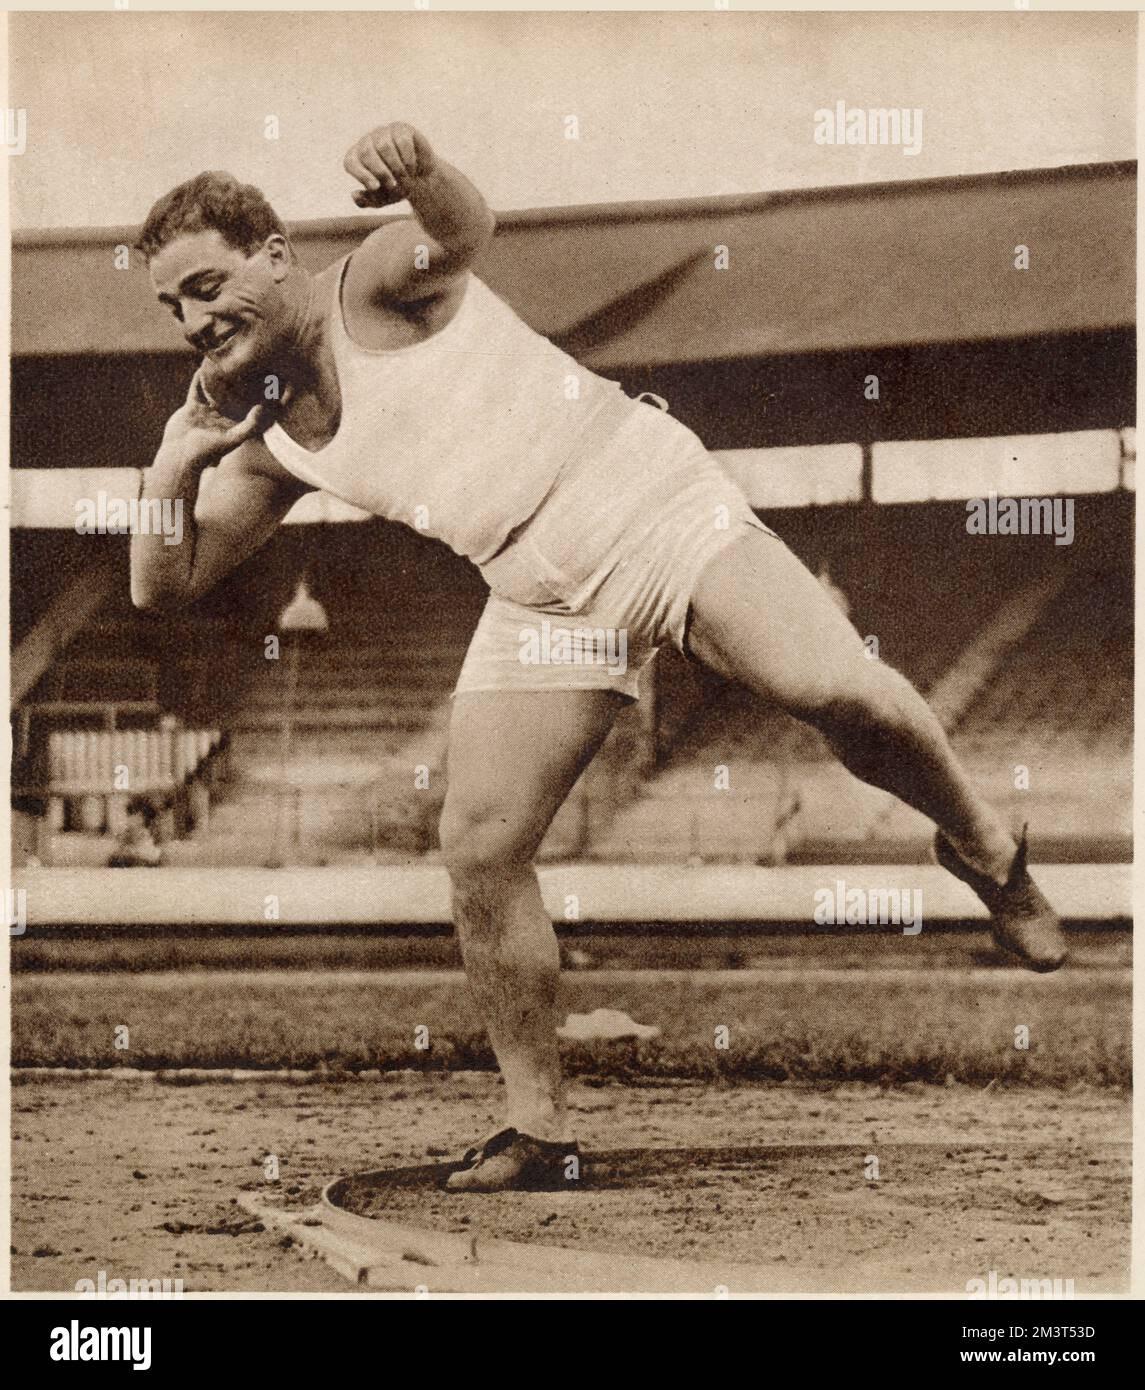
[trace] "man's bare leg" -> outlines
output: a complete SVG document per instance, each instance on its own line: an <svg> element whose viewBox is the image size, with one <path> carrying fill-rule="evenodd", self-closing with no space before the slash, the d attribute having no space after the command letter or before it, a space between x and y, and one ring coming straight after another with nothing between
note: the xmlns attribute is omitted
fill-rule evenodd
<svg viewBox="0 0 1145 1390"><path fill-rule="evenodd" d="M821 731L842 763L860 779L889 791L931 818L968 859L999 883L1005 880L1015 855L1015 841L995 811L977 792L954 754L944 731L926 702L902 675L880 660L869 658L857 632L818 582L785 545L762 533L751 531L716 557L702 574L693 597L689 644L692 655L719 673L735 679Z"/></svg>
<svg viewBox="0 0 1145 1390"><path fill-rule="evenodd" d="M625 698L613 691L471 692L457 696L450 728L449 785L441 823L441 843L452 886L454 915L469 984L483 1018L506 1085L509 1126L541 1140L570 1140L564 1109L556 1033L559 950L548 913L544 907L532 860L556 811L601 744Z"/></svg>

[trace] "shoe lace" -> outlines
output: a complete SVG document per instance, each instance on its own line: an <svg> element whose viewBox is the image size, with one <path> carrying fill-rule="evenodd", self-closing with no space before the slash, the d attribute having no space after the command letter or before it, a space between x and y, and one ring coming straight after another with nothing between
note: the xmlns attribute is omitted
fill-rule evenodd
<svg viewBox="0 0 1145 1390"><path fill-rule="evenodd" d="M492 1157L510 1147L518 1137L518 1131L514 1128L508 1127L494 1132L474 1147L466 1151L462 1161L463 1165L468 1166Z"/></svg>

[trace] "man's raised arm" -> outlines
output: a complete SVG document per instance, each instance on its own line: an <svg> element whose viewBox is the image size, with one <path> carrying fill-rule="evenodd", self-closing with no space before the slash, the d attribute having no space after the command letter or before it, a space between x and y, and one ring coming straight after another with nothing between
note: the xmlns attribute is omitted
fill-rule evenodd
<svg viewBox="0 0 1145 1390"><path fill-rule="evenodd" d="M436 155L425 136L406 123L394 122L377 128L354 144L345 157L344 168L363 185L351 195L360 208L381 207L408 199L417 220L399 220L372 233L354 255L354 275L379 302L412 303L438 295L466 270L492 236L497 222L477 188L459 171Z"/></svg>

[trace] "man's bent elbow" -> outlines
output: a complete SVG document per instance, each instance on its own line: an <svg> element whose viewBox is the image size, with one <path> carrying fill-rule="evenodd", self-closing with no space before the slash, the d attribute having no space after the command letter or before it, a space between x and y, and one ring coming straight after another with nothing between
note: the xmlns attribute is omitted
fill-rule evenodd
<svg viewBox="0 0 1145 1390"><path fill-rule="evenodd" d="M497 224L497 215L486 205L484 209L484 214L480 244L481 249L492 240L496 232Z"/></svg>
<svg viewBox="0 0 1145 1390"><path fill-rule="evenodd" d="M150 614L155 614L165 611L167 606L162 600L157 592L143 588L139 588L132 584L131 589L131 599L133 607L138 611Z"/></svg>
<svg viewBox="0 0 1145 1390"><path fill-rule="evenodd" d="M157 586L132 575L130 586L131 602L136 610L154 615L175 613L188 606L193 600L193 596L179 591Z"/></svg>
<svg viewBox="0 0 1145 1390"><path fill-rule="evenodd" d="M433 268L440 276L460 276L468 271L492 240L496 227L496 216L490 211L486 210L488 214L466 228L465 233L443 248L444 256Z"/></svg>
<svg viewBox="0 0 1145 1390"><path fill-rule="evenodd" d="M483 209L483 215L478 218L464 249L464 260L468 266L487 246L494 237L497 225L497 217L486 205Z"/></svg>

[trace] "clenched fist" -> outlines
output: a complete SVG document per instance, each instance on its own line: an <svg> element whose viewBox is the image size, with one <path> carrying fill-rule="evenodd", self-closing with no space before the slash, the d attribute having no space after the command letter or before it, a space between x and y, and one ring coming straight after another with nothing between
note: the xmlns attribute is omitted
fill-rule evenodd
<svg viewBox="0 0 1145 1390"><path fill-rule="evenodd" d="M408 123L392 122L377 128L356 142L347 153L344 160L344 169L363 185L351 194L355 202L360 208L378 208L402 201L408 196L410 182L432 172L436 163L434 153L425 137Z"/></svg>

